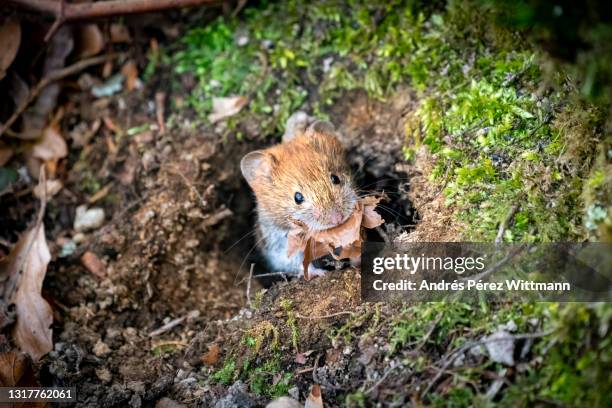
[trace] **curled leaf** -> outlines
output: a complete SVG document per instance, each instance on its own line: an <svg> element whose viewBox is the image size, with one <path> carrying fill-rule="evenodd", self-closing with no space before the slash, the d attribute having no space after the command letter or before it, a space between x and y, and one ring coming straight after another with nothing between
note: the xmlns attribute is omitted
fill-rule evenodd
<svg viewBox="0 0 612 408"><path fill-rule="evenodd" d="M323 408L323 402L320 385L314 383L311 388L310 393L308 397L305 402L304 408Z"/></svg>
<svg viewBox="0 0 612 408"><path fill-rule="evenodd" d="M126 83L126 88L130 91L136 89L138 84L138 69L136 63L132 60L130 60L124 64L121 69L121 74L125 77Z"/></svg>
<svg viewBox="0 0 612 408"><path fill-rule="evenodd" d="M287 255L290 257L299 252L304 252L303 264L304 278L309 281L308 266L311 261L329 253L336 258L356 258L360 256L362 239L361 234L362 228L374 228L382 224L385 220L374 210L381 198L367 197L358 202L353 213L343 224L323 231L312 231L304 224L294 219L295 228L289 232L288 237ZM334 254L335 248L341 248L340 256Z"/></svg>
<svg viewBox="0 0 612 408"><path fill-rule="evenodd" d="M16 322L12 333L15 344L36 362L45 354L52 350L52 331L50 327L53 321L51 308L41 295L41 291L48 264L51 258L44 234L44 226L40 220L35 227L24 233L9 255L0 262L0 275L8 276L11 283L7 294L10 302L15 304Z"/></svg>
<svg viewBox="0 0 612 408"><path fill-rule="evenodd" d="M13 350L1 353L0 354L0 386L5 387L13 387L18 384L19 381L28 367L28 362L26 356L19 352Z"/></svg>
<svg viewBox="0 0 612 408"><path fill-rule="evenodd" d="M68 153L67 144L59 132L59 129L55 126L50 125L43 130L42 139L32 146L31 155L34 157L44 161L55 160L66 157Z"/></svg>
<svg viewBox="0 0 612 408"><path fill-rule="evenodd" d="M0 79L4 78L6 71L13 61L19 49L21 38L21 29L20 22L16 19L9 19L0 24L0 30L0 54Z"/></svg>
<svg viewBox="0 0 612 408"><path fill-rule="evenodd" d="M236 96L234 97L216 97L212 99L213 107L213 112L208 116L209 122L214 123L236 114L249 102L248 98L241 96Z"/></svg>
<svg viewBox="0 0 612 408"><path fill-rule="evenodd" d="M99 53L104 49L105 43L104 37L99 27L95 24L86 24L79 29L77 37L78 45L78 55L81 57L87 57L95 55Z"/></svg>

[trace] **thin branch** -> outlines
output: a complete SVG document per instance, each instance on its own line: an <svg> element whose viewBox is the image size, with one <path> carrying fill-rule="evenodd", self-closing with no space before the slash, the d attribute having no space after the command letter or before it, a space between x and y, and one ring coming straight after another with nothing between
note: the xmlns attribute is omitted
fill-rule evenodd
<svg viewBox="0 0 612 408"><path fill-rule="evenodd" d="M103 56L93 57L79 61L67 67L57 70L51 72L37 83L35 87L31 89L27 97L20 104L9 118L4 124L0 124L0 137L4 134L6 130L10 128L26 109L36 98L45 87L54 82L66 77L77 73L91 66L103 63L109 59L117 56L113 55L109 56L105 55Z"/></svg>
<svg viewBox="0 0 612 408"><path fill-rule="evenodd" d="M298 313L296 313L296 317L303 319L313 320L324 319L335 317L343 315L352 315L353 313L354 312L346 311L342 311L340 312L334 313L326 315L316 316L304 316Z"/></svg>
<svg viewBox="0 0 612 408"><path fill-rule="evenodd" d="M462 282L470 280L480 280L496 272L512 259L526 248L526 244L521 244L515 249L504 256L504 258L499 261L494 265L490 268L476 275L468 276L460 279Z"/></svg>
<svg viewBox="0 0 612 408"><path fill-rule="evenodd" d="M249 308L252 308L251 297L250 295L252 278L253 278L253 273L255 265L255 263L251 263L249 274L249 278L247 282L246 292L247 304Z"/></svg>
<svg viewBox="0 0 612 408"><path fill-rule="evenodd" d="M55 15L55 21L46 34L43 41L47 42L51 39L57 30L62 26L65 21L65 0L59 0L60 5Z"/></svg>
<svg viewBox="0 0 612 408"><path fill-rule="evenodd" d="M149 333L149 337L154 337L164 333L168 331L182 323L187 317L188 316L184 316L177 318L170 321L159 328Z"/></svg>
<svg viewBox="0 0 612 408"><path fill-rule="evenodd" d="M88 19L159 11L169 9L196 6L221 4L222 0L119 0L99 1L87 3L67 3L63 8L62 14L62 1L48 0L9 0L9 2L21 7L40 12L52 15L59 21L63 16L63 22Z"/></svg>
<svg viewBox="0 0 612 408"><path fill-rule="evenodd" d="M502 242L505 231L510 222L518 210L520 206L518 201L522 199L520 196L516 203L513 204L503 220L500 225L495 239L495 243L497 244Z"/></svg>
<svg viewBox="0 0 612 408"><path fill-rule="evenodd" d="M401 364L397 363L399 364L392 364L377 382L373 385L367 390L365 392L366 396L370 394L380 386L389 375L389 374L397 368L401 366Z"/></svg>

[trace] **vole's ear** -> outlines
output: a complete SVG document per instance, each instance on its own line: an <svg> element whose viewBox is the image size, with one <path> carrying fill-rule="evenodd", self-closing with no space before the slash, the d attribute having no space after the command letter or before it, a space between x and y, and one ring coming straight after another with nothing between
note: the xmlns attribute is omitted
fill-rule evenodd
<svg viewBox="0 0 612 408"><path fill-rule="evenodd" d="M334 126L330 121L317 120L310 124L306 130L306 133L315 133L324 134L336 137L336 130Z"/></svg>
<svg viewBox="0 0 612 408"><path fill-rule="evenodd" d="M274 159L271 155L260 150L247 153L241 160L240 165L241 171L244 177L250 186L255 181L260 179L263 177L269 177Z"/></svg>

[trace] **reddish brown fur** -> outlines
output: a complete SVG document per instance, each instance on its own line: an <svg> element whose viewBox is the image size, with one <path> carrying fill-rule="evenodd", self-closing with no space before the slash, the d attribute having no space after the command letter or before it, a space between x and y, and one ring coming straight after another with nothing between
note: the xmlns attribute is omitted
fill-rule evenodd
<svg viewBox="0 0 612 408"><path fill-rule="evenodd" d="M263 150L265 160L251 184L256 196L260 212L267 214L278 226L291 227L290 217L301 218L313 228L317 228L318 217L322 218L333 209L339 210L348 217L353 209L356 200L349 168L346 162L344 151L340 143L334 135L316 132L311 130L298 135L290 141ZM294 199L295 192L300 192L304 197L304 203L297 205ZM330 180L331 174L336 174L341 180L340 185L334 185ZM311 216L315 217L312 222L308 221Z"/></svg>

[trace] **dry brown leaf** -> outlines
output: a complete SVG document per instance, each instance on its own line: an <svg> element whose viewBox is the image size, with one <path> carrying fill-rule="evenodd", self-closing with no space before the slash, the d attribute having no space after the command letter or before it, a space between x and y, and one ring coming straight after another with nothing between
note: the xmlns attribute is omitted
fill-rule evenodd
<svg viewBox="0 0 612 408"><path fill-rule="evenodd" d="M213 344L208 347L208 351L204 354L202 355L201 359L202 363L209 366L213 366L216 365L219 360L220 351L220 347L216 344Z"/></svg>
<svg viewBox="0 0 612 408"><path fill-rule="evenodd" d="M214 97L212 102L213 104L213 112L207 117L211 123L215 123L219 121L232 116L240 112L240 111L249 101L247 97L241 96L237 96L233 97Z"/></svg>
<svg viewBox="0 0 612 408"><path fill-rule="evenodd" d="M25 372L28 366L28 362L25 354L12 350L4 353L0 353L0 386L7 387L12 387L18 384L19 381Z"/></svg>
<svg viewBox="0 0 612 408"><path fill-rule="evenodd" d="M8 146L4 145L0 143L0 167L4 166L10 160L14 153L14 149Z"/></svg>
<svg viewBox="0 0 612 408"><path fill-rule="evenodd" d="M23 234L7 258L0 262L0 275L9 276L12 282L13 293L9 293L9 301L15 304L16 323L13 329L13 337L15 344L35 361L52 350L52 332L50 327L52 323L52 311L50 306L41 296L42 285L48 264L51 259L44 232L44 226L40 220L35 227Z"/></svg>
<svg viewBox="0 0 612 408"><path fill-rule="evenodd" d="M309 395L305 402L304 408L323 408L323 403L321 391L319 384L314 384L311 388L311 390Z"/></svg>
<svg viewBox="0 0 612 408"><path fill-rule="evenodd" d="M78 55L81 57L87 57L95 55L99 53L104 49L105 43L102 32L96 24L86 24L79 29L77 34L78 42Z"/></svg>
<svg viewBox="0 0 612 408"><path fill-rule="evenodd" d="M297 364L302 364L300 365L306 364L307 361L306 356L304 353L296 353L294 360Z"/></svg>
<svg viewBox="0 0 612 408"><path fill-rule="evenodd" d="M10 19L3 22L0 26L0 81L6 75L6 71L13 61L19 49L21 38L21 28L19 20L15 19Z"/></svg>
<svg viewBox="0 0 612 408"><path fill-rule="evenodd" d="M110 130L115 133L121 133L121 129L109 116L105 116L104 118L103 116L103 122L106 127Z"/></svg>
<svg viewBox="0 0 612 408"><path fill-rule="evenodd" d="M290 257L299 251L304 251L303 266L305 279L309 281L308 266L311 261L325 255L330 254L339 259L360 257L361 251L361 228L374 228L382 224L385 220L374 210L381 198L367 197L360 200L357 204L353 214L342 224L330 229L321 231L309 231L304 223L293 220L296 227L289 232L288 239L287 255ZM341 246L341 254L336 257L333 250Z"/></svg>
<svg viewBox="0 0 612 408"><path fill-rule="evenodd" d="M121 69L121 74L125 77L126 81L126 86L129 91L136 89L138 80L138 71L136 63L132 60L130 60L124 64Z"/></svg>
<svg viewBox="0 0 612 408"><path fill-rule="evenodd" d="M111 42L116 43L127 43L131 42L131 37L130 33L128 29L124 24L116 23L112 23L110 26L110 36Z"/></svg>
<svg viewBox="0 0 612 408"><path fill-rule="evenodd" d="M112 60L109 60L105 62L102 69L102 78L106 79L110 77L112 75L114 66Z"/></svg>
<svg viewBox="0 0 612 408"><path fill-rule="evenodd" d="M366 228L375 228L384 223L384 221L378 212L375 211L376 206L381 199L374 197L367 197L361 200L363 205L364 205L362 225Z"/></svg>
<svg viewBox="0 0 612 408"><path fill-rule="evenodd" d="M41 200L50 198L57 194L63 187L62 181L55 179L51 180L46 180L45 184L39 183L33 190L33 195Z"/></svg>
<svg viewBox="0 0 612 408"><path fill-rule="evenodd" d="M68 153L67 145L64 139L59 132L59 129L55 126L48 126L43 130L42 137L39 141L32 146L31 151L32 157L45 161L56 160L66 157Z"/></svg>

